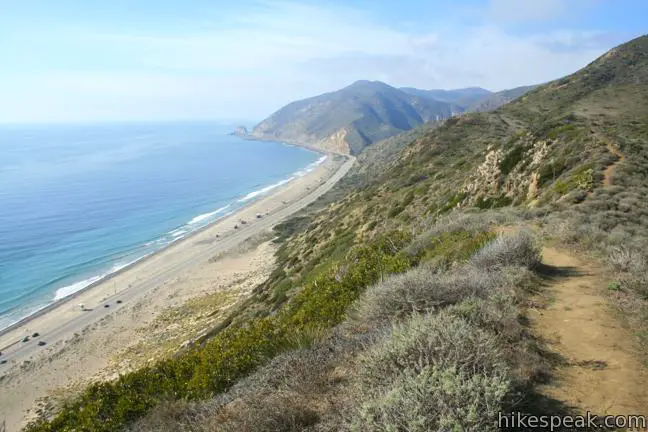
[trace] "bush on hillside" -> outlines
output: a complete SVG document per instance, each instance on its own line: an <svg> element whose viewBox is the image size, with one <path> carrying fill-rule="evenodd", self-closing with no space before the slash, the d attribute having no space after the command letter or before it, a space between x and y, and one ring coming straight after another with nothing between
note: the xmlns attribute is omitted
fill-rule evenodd
<svg viewBox="0 0 648 432"><path fill-rule="evenodd" d="M398 325L391 332L360 356L357 381L356 406L350 421L350 430L395 431L401 430L414 431L445 430L485 431L494 430L497 413L506 410L513 393L513 380L504 355L504 350L497 337L444 310L437 314L417 315Z"/></svg>
<svg viewBox="0 0 648 432"><path fill-rule="evenodd" d="M395 326L391 333L382 341L376 344L360 357L360 378L364 388L379 388L387 386L407 369L418 373L428 366L443 369L452 367L460 371L468 371L472 373L487 373L501 372L507 369L501 347L494 336L471 325L467 322L442 311L438 314L416 315L403 323Z"/></svg>
<svg viewBox="0 0 648 432"><path fill-rule="evenodd" d="M407 372L398 377L390 388L385 391L370 395L361 405L349 424L352 431L402 431L415 432L440 431L475 431L484 432L497 430L498 412L504 411L507 397L511 389L511 383L506 375L491 375L473 374L455 367L441 368L426 366L418 373Z"/></svg>
<svg viewBox="0 0 648 432"><path fill-rule="evenodd" d="M520 266L532 269L537 267L541 262L541 251L528 231L521 231L515 234L502 234L482 247L472 258L470 262L473 266L484 269L488 269L501 268L507 266Z"/></svg>
<svg viewBox="0 0 648 432"><path fill-rule="evenodd" d="M454 304L468 297L483 297L488 295L491 290L503 282L499 274L472 267L466 267L458 271L447 273L437 273L434 269L424 268L417 268L400 275L393 276L386 280L370 287L362 296L351 313L352 320L361 323L376 323L402 319L414 313L425 313L437 308Z"/></svg>
<svg viewBox="0 0 648 432"><path fill-rule="evenodd" d="M648 261L643 253L633 249L622 247L615 247L610 251L608 259L618 273L618 277L622 287L629 289L636 292L645 298L648 298Z"/></svg>
<svg viewBox="0 0 648 432"><path fill-rule="evenodd" d="M513 342L520 339L522 335L523 328L519 320L519 308L513 295L499 290L492 293L487 299L483 299L474 297L468 298L459 303L448 308L447 313L453 316L464 319L474 326L490 331L499 336L504 338L507 342Z"/></svg>

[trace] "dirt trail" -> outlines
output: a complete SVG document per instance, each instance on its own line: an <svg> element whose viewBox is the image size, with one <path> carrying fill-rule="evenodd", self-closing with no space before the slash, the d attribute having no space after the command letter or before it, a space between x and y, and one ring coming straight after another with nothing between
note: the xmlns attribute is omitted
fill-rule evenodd
<svg viewBox="0 0 648 432"><path fill-rule="evenodd" d="M618 160L611 164L605 169L604 174L603 186L608 187L612 184L611 180L614 172L618 164L623 162L625 157L617 148L613 146L609 143L607 143L606 146L609 151L619 158Z"/></svg>
<svg viewBox="0 0 648 432"><path fill-rule="evenodd" d="M546 246L543 250L544 263L560 274L549 281L547 308L529 311L534 332L545 339L550 350L560 355L566 364L558 367L554 383L544 386L540 390L544 394L582 412L590 411L598 415L648 414L648 374L636 351L632 334L613 316L604 293L607 288L607 283L601 269L577 258L570 253Z"/></svg>

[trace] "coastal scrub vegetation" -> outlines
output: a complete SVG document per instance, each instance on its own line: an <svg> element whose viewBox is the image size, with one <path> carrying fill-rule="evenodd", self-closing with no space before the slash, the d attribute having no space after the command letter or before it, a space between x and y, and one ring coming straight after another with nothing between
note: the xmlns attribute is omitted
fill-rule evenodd
<svg viewBox="0 0 648 432"><path fill-rule="evenodd" d="M542 289L541 240L551 240L593 254L610 266L616 288L609 291L643 346L648 346L648 185L648 37L641 37L610 52L577 73L539 87L494 112L462 115L435 126L425 126L366 148L358 157L353 170L327 195L276 228L276 270L218 326L193 347L159 363L125 375L115 381L93 384L49 419L37 419L26 431L221 431L448 430L495 431L496 412L555 413L563 408L537 396L535 385L546 382L556 361L530 333L525 315L530 295Z"/></svg>

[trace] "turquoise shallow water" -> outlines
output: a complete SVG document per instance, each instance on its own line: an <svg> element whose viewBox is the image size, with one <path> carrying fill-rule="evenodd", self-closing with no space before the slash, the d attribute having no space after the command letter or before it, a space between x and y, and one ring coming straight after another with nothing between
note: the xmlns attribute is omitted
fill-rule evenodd
<svg viewBox="0 0 648 432"><path fill-rule="evenodd" d="M308 150L278 143L245 141L228 134L232 126L209 123L153 123L37 126L0 126L0 329L56 300L64 297L234 211L323 161L321 156Z"/></svg>

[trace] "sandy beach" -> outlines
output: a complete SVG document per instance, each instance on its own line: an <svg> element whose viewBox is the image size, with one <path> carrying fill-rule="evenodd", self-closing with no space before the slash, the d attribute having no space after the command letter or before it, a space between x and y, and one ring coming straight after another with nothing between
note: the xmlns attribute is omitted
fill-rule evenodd
<svg viewBox="0 0 648 432"><path fill-rule="evenodd" d="M28 420L41 413L48 413L88 383L99 379L112 379L123 373L174 353L220 321L230 308L266 278L273 268L275 247L270 241L272 226L311 203L333 186L351 167L354 159L329 156L325 162L304 176L296 179L229 216L143 260L116 275L0 336L0 361L7 361L0 365L0 426L5 420L8 432L18 431ZM83 311L78 304L83 304L87 310Z"/></svg>

